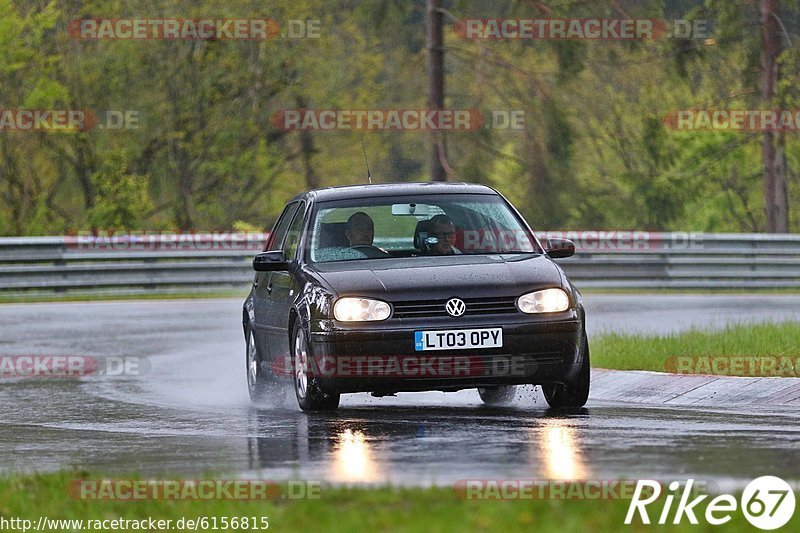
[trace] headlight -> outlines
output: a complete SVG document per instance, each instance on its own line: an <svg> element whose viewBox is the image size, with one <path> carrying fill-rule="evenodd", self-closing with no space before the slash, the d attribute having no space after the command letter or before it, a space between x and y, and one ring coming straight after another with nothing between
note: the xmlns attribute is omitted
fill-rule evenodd
<svg viewBox="0 0 800 533"><path fill-rule="evenodd" d="M379 321L387 319L391 313L391 309L388 303L382 301L370 299L346 297L337 300L334 306L334 316L337 320L344 321Z"/></svg>
<svg viewBox="0 0 800 533"><path fill-rule="evenodd" d="M567 294L563 289L553 288L528 293L520 297L517 301L517 305L520 311L526 314L560 312L569 309L569 298Z"/></svg>

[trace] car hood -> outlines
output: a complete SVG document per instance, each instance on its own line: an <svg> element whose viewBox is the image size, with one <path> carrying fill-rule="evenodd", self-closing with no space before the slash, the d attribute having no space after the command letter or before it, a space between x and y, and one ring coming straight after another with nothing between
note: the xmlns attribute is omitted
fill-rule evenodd
<svg viewBox="0 0 800 533"><path fill-rule="evenodd" d="M392 301L402 301L426 299L444 299L457 296L473 298L490 297L515 297L527 292L542 288L563 286L561 270L548 258L542 255L495 255L424 257L319 263L314 265L315 269L339 296L358 296L382 298Z"/></svg>

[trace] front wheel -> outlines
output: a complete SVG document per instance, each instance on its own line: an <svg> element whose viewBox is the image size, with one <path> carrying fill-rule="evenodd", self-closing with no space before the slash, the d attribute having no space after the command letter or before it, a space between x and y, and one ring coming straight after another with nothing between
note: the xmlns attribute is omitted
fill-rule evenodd
<svg viewBox="0 0 800 533"><path fill-rule="evenodd" d="M478 392L481 399L486 405L497 406L508 405L514 400L517 386L513 385L501 386L494 387L478 388Z"/></svg>
<svg viewBox="0 0 800 533"><path fill-rule="evenodd" d="M305 333L298 320L294 327L292 348L293 354L293 381L298 404L303 411L335 411L338 407L340 399L340 394L327 394L321 390L314 376L309 371L312 356L309 349L309 344Z"/></svg>
<svg viewBox="0 0 800 533"><path fill-rule="evenodd" d="M548 404L553 408L579 408L584 406L588 399L590 384L590 358L588 344L588 340L584 331L581 348L583 355L583 359L580 371L575 379L570 384L548 384L542 385L542 390Z"/></svg>

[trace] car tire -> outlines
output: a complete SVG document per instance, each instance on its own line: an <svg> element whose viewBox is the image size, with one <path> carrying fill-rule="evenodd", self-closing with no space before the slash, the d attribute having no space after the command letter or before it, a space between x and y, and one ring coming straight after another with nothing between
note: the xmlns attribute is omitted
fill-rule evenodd
<svg viewBox="0 0 800 533"><path fill-rule="evenodd" d="M477 389L480 397L484 404L491 406L500 406L510 404L515 398L517 386L515 385L511 385L507 386L503 386L480 388Z"/></svg>
<svg viewBox="0 0 800 533"><path fill-rule="evenodd" d="M310 348L307 336L298 320L294 325L292 337L292 370L295 393L300 409L307 412L324 411L335 411L338 407L340 399L340 394L328 394L322 391L317 382L317 378L308 374L310 352Z"/></svg>
<svg viewBox="0 0 800 533"><path fill-rule="evenodd" d="M245 350L246 362L246 373L248 390L251 401L256 402L260 401L266 398L270 389L276 385L274 376L263 369L261 365L263 360L259 353L252 331L252 327L248 325L245 329L246 351Z"/></svg>
<svg viewBox="0 0 800 533"><path fill-rule="evenodd" d="M548 404L553 408L579 408L584 406L588 399L590 387L590 357L587 337L584 330L582 337L581 351L583 356L580 371L574 380L568 384L546 384L542 385L542 390Z"/></svg>

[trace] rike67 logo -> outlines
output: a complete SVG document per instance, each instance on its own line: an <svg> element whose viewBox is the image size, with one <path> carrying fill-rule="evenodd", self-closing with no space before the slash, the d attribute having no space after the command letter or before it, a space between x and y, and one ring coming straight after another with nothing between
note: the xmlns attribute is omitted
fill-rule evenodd
<svg viewBox="0 0 800 533"><path fill-rule="evenodd" d="M690 500L692 496L694 479L689 479L681 492L680 482L675 481L669 484L663 507L657 517L657 523L663 525L670 523L674 525L680 524L684 518L692 524L698 524L698 515L703 517L710 525L723 525L731 520L739 508L749 523L757 528L764 530L775 530L787 524L792 518L796 504L794 491L788 483L780 478L772 476L762 476L750 482L744 490L739 501L733 496L728 494L718 495L705 503L705 512L701 514L700 505L710 496L701 494ZM624 523L630 526L637 512L642 523L651 524L648 506L658 501L662 491L660 483L650 480L638 480ZM679 501L673 515L672 506L676 497Z"/></svg>

